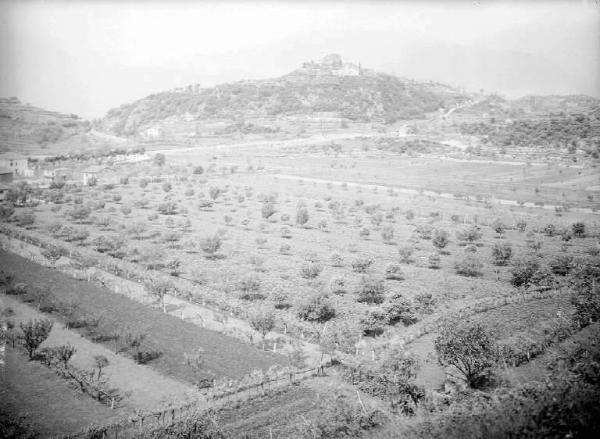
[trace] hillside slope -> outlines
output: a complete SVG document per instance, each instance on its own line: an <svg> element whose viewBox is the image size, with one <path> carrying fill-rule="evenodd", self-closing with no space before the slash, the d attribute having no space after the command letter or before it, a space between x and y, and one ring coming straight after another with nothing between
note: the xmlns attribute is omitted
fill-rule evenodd
<svg viewBox="0 0 600 439"><path fill-rule="evenodd" d="M422 118L427 113L468 100L468 96L453 88L432 82L423 83L365 70L358 66L343 62L338 55L329 55L318 63L310 62L293 72L280 78L254 81L243 81L206 88L191 85L185 88L154 94L140 100L112 109L100 123L99 128L118 135L140 135L157 136L176 133L192 136L202 134L218 134L230 131L267 132L286 130L289 126L316 125L329 125L338 127L344 123L360 122L391 123L404 119Z"/></svg>

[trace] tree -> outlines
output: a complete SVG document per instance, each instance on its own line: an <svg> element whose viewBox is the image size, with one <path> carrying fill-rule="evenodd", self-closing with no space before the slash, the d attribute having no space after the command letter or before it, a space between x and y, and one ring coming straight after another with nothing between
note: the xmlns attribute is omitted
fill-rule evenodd
<svg viewBox="0 0 600 439"><path fill-rule="evenodd" d="M189 354L186 352L184 352L184 362L193 372L196 376L196 380L197 380L196 384L198 385L200 384L200 380L202 368L204 364L204 356L205 352L203 348L199 347L193 353Z"/></svg>
<svg viewBox="0 0 600 439"><path fill-rule="evenodd" d="M530 256L528 257L520 258L512 263L511 272L512 276L511 283L516 287L522 286L526 287L530 285L534 275L540 268L539 260L534 256Z"/></svg>
<svg viewBox="0 0 600 439"><path fill-rule="evenodd" d="M472 256L467 256L462 260L455 264L456 273L468 277L478 277L482 275L482 272L481 272L483 265L478 259Z"/></svg>
<svg viewBox="0 0 600 439"><path fill-rule="evenodd" d="M98 368L97 378L95 379L99 380L102 374L102 370L109 365L109 360L103 355L95 355L94 358L94 365L97 370Z"/></svg>
<svg viewBox="0 0 600 439"><path fill-rule="evenodd" d="M249 317L249 322L252 328L259 332L262 336L263 351L265 349L265 338L268 333L275 327L275 318L273 312L269 310L263 309L256 309Z"/></svg>
<svg viewBox="0 0 600 439"><path fill-rule="evenodd" d="M506 265L512 256L512 246L508 243L495 243L492 249L492 256L494 260L494 265L502 266Z"/></svg>
<svg viewBox="0 0 600 439"><path fill-rule="evenodd" d="M432 241L433 245L440 250L441 250L447 246L449 242L449 236L447 231L442 229L437 229L434 231L434 235Z"/></svg>
<svg viewBox="0 0 600 439"><path fill-rule="evenodd" d="M323 323L335 317L336 313L327 296L322 294L318 294L309 298L298 307L298 315L300 319L313 322Z"/></svg>
<svg viewBox="0 0 600 439"><path fill-rule="evenodd" d="M300 268L300 274L302 278L309 279L313 279L319 276L323 269L323 266L317 261L304 261Z"/></svg>
<svg viewBox="0 0 600 439"><path fill-rule="evenodd" d="M382 228L381 235L385 243L391 243L394 238L395 233L394 229L391 225L387 225Z"/></svg>
<svg viewBox="0 0 600 439"><path fill-rule="evenodd" d="M577 237L581 238L585 237L585 224L582 222L577 222L573 224L572 225L572 231L574 236Z"/></svg>
<svg viewBox="0 0 600 439"><path fill-rule="evenodd" d="M216 235L204 237L200 241L200 248L206 253L208 258L214 258L217 252L221 247L222 241L219 235L215 234Z"/></svg>
<svg viewBox="0 0 600 439"><path fill-rule="evenodd" d="M155 297L163 310L163 312L166 312L165 296L170 292L174 291L174 284L169 280L165 280L160 278L154 277L150 277L146 282L146 287L152 296Z"/></svg>
<svg viewBox="0 0 600 439"><path fill-rule="evenodd" d="M263 218L268 220L276 212L274 204L270 202L265 202L262 207L261 209L261 213Z"/></svg>
<svg viewBox="0 0 600 439"><path fill-rule="evenodd" d="M70 344L65 344L67 345L62 345L55 348L56 353L58 358L63 364L65 368L66 368L69 361L76 351L76 348Z"/></svg>
<svg viewBox="0 0 600 439"><path fill-rule="evenodd" d="M211 186L209 189L209 194L212 200L216 200L222 193L222 189L218 187L214 186Z"/></svg>
<svg viewBox="0 0 600 439"><path fill-rule="evenodd" d="M385 270L385 278L389 280L400 280L398 281L404 280L405 277L402 269L400 265L392 262L388 264Z"/></svg>
<svg viewBox="0 0 600 439"><path fill-rule="evenodd" d="M363 276L359 285L357 289L357 301L363 303L374 304L378 304L383 303L385 296L385 287L383 281L379 279L368 277Z"/></svg>
<svg viewBox="0 0 600 439"><path fill-rule="evenodd" d="M321 342L325 353L329 354L333 361L335 357L335 352L338 351L348 354L356 354L356 345L359 341L363 330L356 324L345 319L337 319L329 323L328 323L321 337Z"/></svg>
<svg viewBox="0 0 600 439"><path fill-rule="evenodd" d="M497 363L497 345L490 332L482 324L469 322L459 318L455 318L447 321L442 327L440 332L434 343L440 365L444 367L454 367L470 387L475 388L483 385L491 369Z"/></svg>
<svg viewBox="0 0 600 439"><path fill-rule="evenodd" d="M478 226L473 226L468 228L461 231L457 232L457 238L461 241L469 243L473 243L479 240L483 236Z"/></svg>
<svg viewBox="0 0 600 439"><path fill-rule="evenodd" d="M30 320L25 323L20 323L20 327L23 334L23 342L29 356L29 359L33 359L36 351L43 342L48 338L53 326L53 322L48 319L43 319L39 320Z"/></svg>
<svg viewBox="0 0 600 439"><path fill-rule="evenodd" d="M164 164L165 166L166 160L165 155L161 153L158 153L154 155L153 159L153 163L157 166L162 167Z"/></svg>
<svg viewBox="0 0 600 439"><path fill-rule="evenodd" d="M202 166L198 165L199 166L195 166L193 170L193 174L198 175L200 175L204 173L204 168Z"/></svg>
<svg viewBox="0 0 600 439"><path fill-rule="evenodd" d="M66 255L66 250L61 247L56 246L50 245L41 252L41 253L53 266L61 257Z"/></svg>
<svg viewBox="0 0 600 439"><path fill-rule="evenodd" d="M300 204L297 209L296 216L296 224L302 226L306 224L308 222L309 218L309 214L308 210L306 206L302 204Z"/></svg>

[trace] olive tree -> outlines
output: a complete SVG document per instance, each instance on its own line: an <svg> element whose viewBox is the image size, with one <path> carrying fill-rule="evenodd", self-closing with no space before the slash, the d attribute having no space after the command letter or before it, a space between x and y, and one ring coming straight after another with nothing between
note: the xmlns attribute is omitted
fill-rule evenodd
<svg viewBox="0 0 600 439"><path fill-rule="evenodd" d="M43 342L48 338L53 326L53 322L48 319L36 320L38 319L20 323L20 327L23 334L23 343L29 355L29 359L33 359L36 351Z"/></svg>

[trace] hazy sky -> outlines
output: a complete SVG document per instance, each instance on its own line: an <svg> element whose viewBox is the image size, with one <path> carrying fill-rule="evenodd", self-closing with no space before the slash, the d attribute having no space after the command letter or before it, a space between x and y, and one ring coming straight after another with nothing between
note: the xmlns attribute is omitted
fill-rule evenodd
<svg viewBox="0 0 600 439"><path fill-rule="evenodd" d="M329 53L339 53L345 59L376 70L419 79L432 79L477 90L495 91L510 97L532 93L551 94L584 93L600 97L600 0L579 1L497 2L490 1L412 2L355 1L335 2L177 2L26 1L14 2L0 0L0 96L17 96L23 101L49 109L76 113L89 118L102 116L108 109L155 92L195 83L207 86L234 80L274 77L287 73L309 60L317 60Z"/></svg>

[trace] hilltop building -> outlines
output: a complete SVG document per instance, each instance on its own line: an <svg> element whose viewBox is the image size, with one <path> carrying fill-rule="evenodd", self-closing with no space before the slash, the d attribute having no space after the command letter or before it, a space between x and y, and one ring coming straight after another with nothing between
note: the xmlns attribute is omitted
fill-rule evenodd
<svg viewBox="0 0 600 439"><path fill-rule="evenodd" d="M7 153L0 156L0 168L7 168L13 171L14 175L26 175L28 170L28 158L24 156L14 153Z"/></svg>
<svg viewBox="0 0 600 439"><path fill-rule="evenodd" d="M357 65L343 61L340 55L336 54L331 54L326 56L319 62L314 62L312 61L304 63L301 68L296 71L296 73L320 76L359 76L363 74L360 64Z"/></svg>

